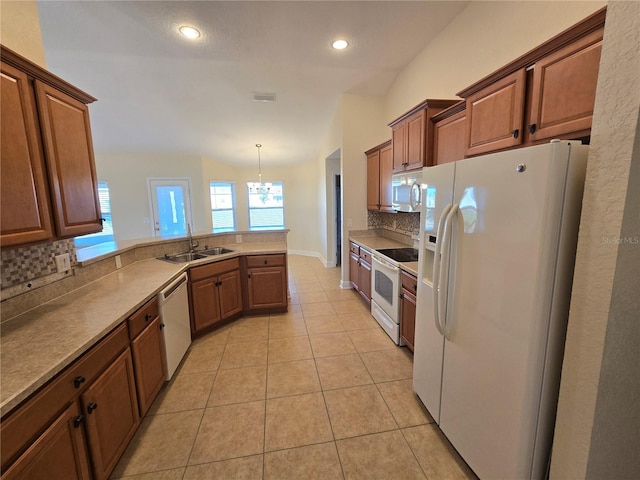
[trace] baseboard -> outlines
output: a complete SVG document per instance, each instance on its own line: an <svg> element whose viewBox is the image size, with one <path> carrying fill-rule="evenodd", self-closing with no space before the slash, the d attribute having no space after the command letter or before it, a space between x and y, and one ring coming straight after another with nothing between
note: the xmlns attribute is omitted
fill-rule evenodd
<svg viewBox="0 0 640 480"><path fill-rule="evenodd" d="M336 261L329 262L324 258L317 252L300 250L288 249L287 253L292 254L311 257L318 258L325 267L329 268L336 267Z"/></svg>

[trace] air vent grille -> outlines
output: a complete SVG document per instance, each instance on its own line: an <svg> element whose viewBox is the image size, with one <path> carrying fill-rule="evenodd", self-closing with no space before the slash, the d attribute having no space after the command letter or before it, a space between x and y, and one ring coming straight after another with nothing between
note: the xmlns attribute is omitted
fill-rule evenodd
<svg viewBox="0 0 640 480"><path fill-rule="evenodd" d="M259 102L275 102L276 100L276 94L274 93L260 92L253 92L253 100Z"/></svg>

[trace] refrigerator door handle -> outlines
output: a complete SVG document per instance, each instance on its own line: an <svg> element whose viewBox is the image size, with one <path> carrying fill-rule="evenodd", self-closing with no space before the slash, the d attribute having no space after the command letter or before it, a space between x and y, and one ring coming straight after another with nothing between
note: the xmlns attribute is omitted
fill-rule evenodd
<svg viewBox="0 0 640 480"><path fill-rule="evenodd" d="M451 204L447 204L444 208L440 217L436 233L436 242L434 256L433 272L432 276L433 280L432 288L433 294L434 321L437 329L440 334L445 335L440 323L439 312L439 287L440 265L441 260L440 257L442 245L445 222L446 219L452 206Z"/></svg>
<svg viewBox="0 0 640 480"><path fill-rule="evenodd" d="M444 320L441 323L441 327L444 333L443 334L447 340L450 340L450 328L448 328L448 313L444 310L448 297L450 258L453 245L452 235L454 220L457 216L459 209L458 204L453 204L445 221L444 232L444 245L440 269L440 277L439 282L442 290L439 299L442 303L438 307L441 312L445 311L444 316Z"/></svg>

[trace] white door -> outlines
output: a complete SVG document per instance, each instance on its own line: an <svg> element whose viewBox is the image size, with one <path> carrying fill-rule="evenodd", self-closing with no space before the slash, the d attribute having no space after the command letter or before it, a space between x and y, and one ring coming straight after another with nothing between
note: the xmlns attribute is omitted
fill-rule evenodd
<svg viewBox="0 0 640 480"><path fill-rule="evenodd" d="M421 226L419 258L419 276L417 297L414 354L413 388L437 423L439 424L441 384L444 338L439 332L435 322L433 279L433 269L435 257L435 243L439 221L446 207L452 203L455 163L449 163L438 166L423 168L422 185Z"/></svg>
<svg viewBox="0 0 640 480"><path fill-rule="evenodd" d="M187 225L192 225L192 221L190 199L190 185L188 179L149 179L149 187L153 220L153 236L169 236L173 235L182 236L187 236Z"/></svg>
<svg viewBox="0 0 640 480"><path fill-rule="evenodd" d="M563 327L549 323L554 283L567 157L553 157L554 145L543 145L456 162L454 202L459 205L458 214L454 217L451 247L452 268L450 274L440 416L440 427L457 450L480 478L531 478L537 429L546 428L540 421L539 411L546 357L549 353L547 340L550 329Z"/></svg>

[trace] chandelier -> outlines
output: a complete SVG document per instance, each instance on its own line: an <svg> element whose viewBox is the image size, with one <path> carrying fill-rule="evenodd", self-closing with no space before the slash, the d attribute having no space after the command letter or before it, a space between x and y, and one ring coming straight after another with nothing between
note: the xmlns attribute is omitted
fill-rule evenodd
<svg viewBox="0 0 640 480"><path fill-rule="evenodd" d="M247 185L251 193L257 193L262 195L266 195L269 191L272 185L271 183L267 182L263 183L262 180L261 169L261 165L260 148L263 146L260 144L256 144L258 151L258 157L259 173L258 182L247 182Z"/></svg>

